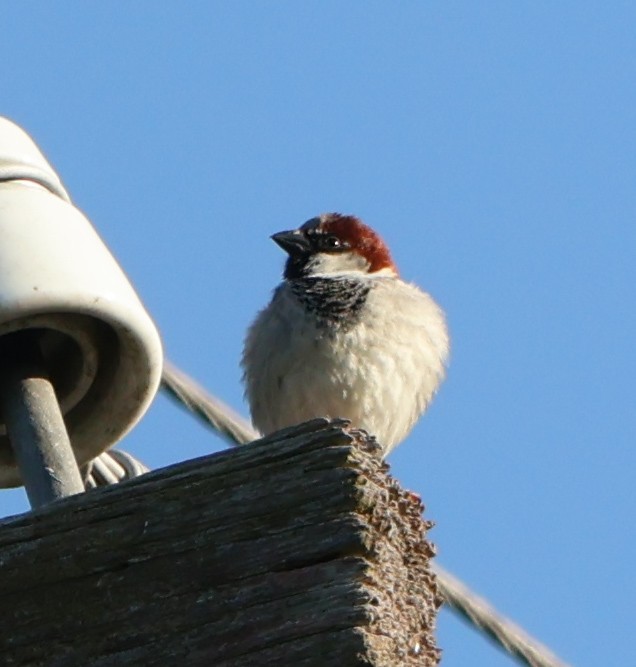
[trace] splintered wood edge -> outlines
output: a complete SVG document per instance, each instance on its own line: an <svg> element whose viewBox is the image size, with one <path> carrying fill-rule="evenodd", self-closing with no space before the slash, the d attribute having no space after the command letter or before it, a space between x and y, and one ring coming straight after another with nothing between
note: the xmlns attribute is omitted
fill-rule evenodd
<svg viewBox="0 0 636 667"><path fill-rule="evenodd" d="M356 445L364 452L370 452L376 456L355 456L355 467L359 472L358 485L361 491L360 507L368 527L368 567L365 585L370 595L368 606L370 623L362 632L369 650L370 664L384 666L437 665L441 656L434 637L437 611L443 602L437 586L437 580L431 568L431 560L435 554L434 546L425 538L433 523L423 519L423 505L418 495L403 489L388 472L388 465L378 461L373 439L365 433L345 428L354 437Z"/></svg>

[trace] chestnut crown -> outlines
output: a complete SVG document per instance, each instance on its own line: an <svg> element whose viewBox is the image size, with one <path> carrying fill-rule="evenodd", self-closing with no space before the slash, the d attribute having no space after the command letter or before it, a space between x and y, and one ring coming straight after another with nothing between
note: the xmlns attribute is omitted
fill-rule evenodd
<svg viewBox="0 0 636 667"><path fill-rule="evenodd" d="M284 272L285 279L296 279L316 275L331 275L358 273L371 274L381 272L396 275L397 270L386 245L380 236L372 229L356 217L337 213L327 213L309 220L296 230L280 232L272 235L272 239L289 255Z"/></svg>

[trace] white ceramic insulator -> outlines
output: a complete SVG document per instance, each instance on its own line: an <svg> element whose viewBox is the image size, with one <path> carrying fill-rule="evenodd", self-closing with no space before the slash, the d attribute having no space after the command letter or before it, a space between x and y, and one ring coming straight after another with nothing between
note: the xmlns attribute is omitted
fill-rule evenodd
<svg viewBox="0 0 636 667"><path fill-rule="evenodd" d="M0 118L0 335L24 329L39 329L42 350L60 403L75 455L80 465L95 457L121 439L143 415L158 390L163 360L161 342L156 328L125 275L86 217L71 204L60 180L26 133L8 120ZM0 421L0 486L17 486L21 483L6 430Z"/></svg>

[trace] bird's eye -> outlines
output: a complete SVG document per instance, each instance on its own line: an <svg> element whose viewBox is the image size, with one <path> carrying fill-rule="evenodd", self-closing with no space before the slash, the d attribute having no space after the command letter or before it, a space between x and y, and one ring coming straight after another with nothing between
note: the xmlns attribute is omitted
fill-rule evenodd
<svg viewBox="0 0 636 667"><path fill-rule="evenodd" d="M342 246L340 239L337 236L331 235L326 237L324 242L326 246L326 247L334 249Z"/></svg>

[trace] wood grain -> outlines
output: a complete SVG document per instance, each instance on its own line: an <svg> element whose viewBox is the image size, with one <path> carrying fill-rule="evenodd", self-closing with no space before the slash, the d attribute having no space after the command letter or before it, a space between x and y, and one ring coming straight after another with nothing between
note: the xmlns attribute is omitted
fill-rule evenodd
<svg viewBox="0 0 636 667"><path fill-rule="evenodd" d="M314 420L243 447L158 470L131 481L58 501L44 508L0 523L0 656L3 665L60 667L64 666L181 665L228 667L342 666L369 665L385 667L437 665L439 654L433 635L437 608L441 602L430 566L433 548L427 541L421 503L416 496L401 489L380 460L377 445L363 433L350 429L345 422Z"/></svg>

